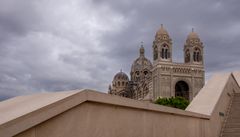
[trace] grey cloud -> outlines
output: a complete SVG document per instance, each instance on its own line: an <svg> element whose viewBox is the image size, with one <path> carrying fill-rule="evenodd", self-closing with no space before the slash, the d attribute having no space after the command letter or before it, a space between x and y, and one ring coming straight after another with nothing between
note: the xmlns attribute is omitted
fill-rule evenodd
<svg viewBox="0 0 240 137"><path fill-rule="evenodd" d="M185 0L180 2L172 1L167 1L161 2L157 5L157 1L152 1L147 4L143 2L138 2L133 4L134 6L127 8L125 8L123 13L127 16L134 11L135 14L131 22L131 31L125 34L127 35L121 34L120 35L121 40L119 40L117 47L121 47L126 44L130 46L127 42L133 37L129 37L129 35L133 35L137 38L133 39L136 40L144 36L139 30L144 27L147 32L145 37L149 37L144 41L147 41L147 49L151 52L151 42L153 38L153 35L160 23L164 23L173 39L174 45L175 60L180 60L177 58L182 58L182 51L183 45L187 35L192 27L195 27L197 32L199 33L205 45L206 57L206 61L212 62L212 60L218 64L225 62L237 62L236 57L238 53L235 49L239 49L237 37L239 36L239 27L239 15L237 11L238 9L239 1L234 0L230 1L189 1ZM206 63L206 68L213 71L216 67L207 62ZM128 53L127 51L123 51L127 48L122 48L122 50L117 50L118 53ZM122 8L120 3L116 4L112 4L116 7L114 9ZM218 61L217 58L214 59L215 56L220 56ZM131 51L137 50L135 46ZM228 57L234 53L233 58ZM236 32L232 34L231 30L236 31ZM128 58L130 55L123 57ZM139 41L133 41L136 43ZM235 23L235 27L233 26ZM133 27L138 26L135 28Z"/></svg>
<svg viewBox="0 0 240 137"><path fill-rule="evenodd" d="M18 1L16 0L0 1L0 100L14 96L38 92L66 90L80 88L91 88L105 92L115 73L122 69L127 73L129 73L132 61L137 58L141 41L144 41L146 56L152 61L152 43L155 34L161 23L163 23L173 40L174 61L183 61L183 46L186 38L192 27L198 32L205 46L205 59L207 78L213 73L219 71L230 71L240 69L240 64L238 58L239 51L240 21L238 9L240 4L239 0L204 0L200 1L194 0L183 0L179 1L169 0L137 0L133 1L125 0L118 1L104 0L72 0L68 1L60 0L55 0L51 1L45 0L40 1L28 0Z"/></svg>
<svg viewBox="0 0 240 137"><path fill-rule="evenodd" d="M0 32L1 43L4 38L13 37L14 35L23 36L31 29L33 28L35 23L38 22L39 18L37 17L39 17L34 8L34 1L30 1L24 0L20 1L10 0L4 0L0 2L0 28L1 34Z"/></svg>

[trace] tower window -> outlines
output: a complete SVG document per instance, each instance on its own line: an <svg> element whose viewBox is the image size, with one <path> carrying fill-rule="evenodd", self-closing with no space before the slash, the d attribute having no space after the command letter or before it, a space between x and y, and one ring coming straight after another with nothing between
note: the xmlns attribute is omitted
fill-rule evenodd
<svg viewBox="0 0 240 137"><path fill-rule="evenodd" d="M139 71L136 71L136 75L138 76L139 75Z"/></svg>
<svg viewBox="0 0 240 137"><path fill-rule="evenodd" d="M154 51L153 55L154 54L153 56L154 60L157 60L158 56L157 48L155 46Z"/></svg>
<svg viewBox="0 0 240 137"><path fill-rule="evenodd" d="M167 59L170 58L170 51L167 45L163 45L162 50L160 54L161 54L161 58L163 59Z"/></svg>
<svg viewBox="0 0 240 137"><path fill-rule="evenodd" d="M185 53L185 61L187 64L190 60L190 53L188 49L187 49Z"/></svg>
<svg viewBox="0 0 240 137"><path fill-rule="evenodd" d="M194 61L197 61L197 57L195 56L197 56L196 53L197 52L194 52L193 57Z"/></svg>
<svg viewBox="0 0 240 137"><path fill-rule="evenodd" d="M161 57L164 58L164 48L162 48Z"/></svg>
<svg viewBox="0 0 240 137"><path fill-rule="evenodd" d="M147 75L149 73L146 71L144 71L144 74Z"/></svg>
<svg viewBox="0 0 240 137"><path fill-rule="evenodd" d="M193 59L195 62L199 62L202 61L201 53L200 49L196 48L195 47L193 55Z"/></svg>
<svg viewBox="0 0 240 137"><path fill-rule="evenodd" d="M168 56L168 49L165 49L165 57L167 60Z"/></svg>

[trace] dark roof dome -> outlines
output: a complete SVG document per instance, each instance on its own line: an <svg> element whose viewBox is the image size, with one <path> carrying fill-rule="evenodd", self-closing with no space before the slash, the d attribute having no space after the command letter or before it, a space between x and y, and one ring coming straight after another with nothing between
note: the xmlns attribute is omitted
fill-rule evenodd
<svg viewBox="0 0 240 137"><path fill-rule="evenodd" d="M138 70L142 70L144 69L151 70L152 66L152 65L151 61L144 56L144 48L145 47L141 46L140 51L140 55L133 63L131 68L131 72L134 72Z"/></svg>
<svg viewBox="0 0 240 137"><path fill-rule="evenodd" d="M151 64L150 60L148 60L148 59L144 57L145 58L138 58L134 61L132 65L131 70L133 72L137 70L141 70L146 69L151 70L152 66L152 62Z"/></svg>
<svg viewBox="0 0 240 137"><path fill-rule="evenodd" d="M114 81L117 80L124 80L129 81L129 79L126 73L122 72L122 69L121 71L117 73L114 77Z"/></svg>

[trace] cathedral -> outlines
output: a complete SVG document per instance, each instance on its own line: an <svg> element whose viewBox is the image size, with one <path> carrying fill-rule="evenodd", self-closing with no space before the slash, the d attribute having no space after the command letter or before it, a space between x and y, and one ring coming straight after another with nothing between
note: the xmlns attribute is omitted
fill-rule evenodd
<svg viewBox="0 0 240 137"><path fill-rule="evenodd" d="M172 61L172 40L165 28L161 25L160 29L156 33L155 38L153 42L152 48L153 58L152 62L144 56L145 50L142 44L139 50L139 56L133 63L131 67L130 80L126 73L122 72L122 70L115 75L113 79L112 83L109 87L108 93L120 96L134 99L139 100L153 101L160 97L171 97L180 96L190 101L197 95L200 90L204 85L205 81L204 61L203 54L203 49L204 47L197 33L193 29L188 36L185 43L183 48L184 56L184 63L177 63Z"/></svg>

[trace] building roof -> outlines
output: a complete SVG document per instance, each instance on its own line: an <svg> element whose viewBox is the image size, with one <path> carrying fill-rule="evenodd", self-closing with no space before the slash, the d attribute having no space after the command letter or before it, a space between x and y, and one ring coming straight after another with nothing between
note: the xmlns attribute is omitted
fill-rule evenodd
<svg viewBox="0 0 240 137"><path fill-rule="evenodd" d="M232 73L240 88L240 71L235 71Z"/></svg>
<svg viewBox="0 0 240 137"><path fill-rule="evenodd" d="M22 132L45 121L81 104L85 102L92 102L105 104L124 107L139 109L150 111L167 113L173 115L182 115L188 117L195 117L203 119L210 119L212 111L214 110L222 94L221 90L222 91L227 82L235 82L230 84L234 85L234 83L240 83L240 72L235 72L231 73L223 74L218 74L213 77L208 83L199 93L194 99L187 109L187 111L144 102L117 96L86 89L82 90L76 90L60 92L44 93L16 97L5 101L0 102L0 133L1 137L10 137Z"/></svg>
<svg viewBox="0 0 240 137"><path fill-rule="evenodd" d="M5 101L0 102L0 125L9 121L13 119L15 119L28 113L30 113L43 107L68 97L73 95L79 92L79 90L74 91L56 92L43 93L30 95L22 96L20 96L9 99Z"/></svg>
<svg viewBox="0 0 240 137"><path fill-rule="evenodd" d="M92 90L84 89L86 90L79 90L59 92L49 93L43 93L25 96L21 96L17 97L4 101L0 102L0 133L1 137L10 137L22 132L43 122L64 112L72 108L85 102L91 102L100 103L117 106L148 110L148 111L161 112L178 115L183 115L189 117L194 117L206 119L209 119L209 116L190 112L187 112L183 110L167 107L145 102L135 100L117 96L104 93L97 92Z"/></svg>

